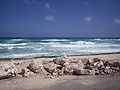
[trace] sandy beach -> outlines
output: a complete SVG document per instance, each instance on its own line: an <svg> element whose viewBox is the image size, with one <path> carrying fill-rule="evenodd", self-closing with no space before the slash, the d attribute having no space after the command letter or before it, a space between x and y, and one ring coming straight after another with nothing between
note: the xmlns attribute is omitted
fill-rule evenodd
<svg viewBox="0 0 120 90"><path fill-rule="evenodd" d="M50 78L46 78L38 74L32 75L34 76L22 77L16 77L5 79L0 80L0 90L74 90L72 89L79 90L120 90L120 84L119 86L120 80L120 76L117 72L117 74L111 75L100 75L94 76L86 75L82 76L68 75L64 75L59 77L55 77L51 79ZM116 61L120 62L120 55L119 53L117 54L108 54L96 55L78 56L71 56L67 57L68 60L75 59L73 58L80 59L84 59L84 58L88 59L99 58L103 60ZM35 59L11 60L2 60L1 59L0 64L13 62L17 65L15 65L19 72L20 67L25 67L32 61L34 61L38 63L42 63L43 60L49 61L47 60L52 60L55 58L33 58ZM19 68L17 64L17 63L20 63Z"/></svg>

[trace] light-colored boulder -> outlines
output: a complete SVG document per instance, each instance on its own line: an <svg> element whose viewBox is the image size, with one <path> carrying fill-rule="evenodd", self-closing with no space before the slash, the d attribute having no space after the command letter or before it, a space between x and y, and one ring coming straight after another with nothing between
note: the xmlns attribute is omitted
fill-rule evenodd
<svg viewBox="0 0 120 90"><path fill-rule="evenodd" d="M43 66L45 70L49 73L53 75L53 71L54 72L56 68L54 63L52 62L48 63L43 65Z"/></svg>
<svg viewBox="0 0 120 90"><path fill-rule="evenodd" d="M93 66L95 67L99 67L97 68L104 66L104 65L103 61L97 61L99 62L94 62Z"/></svg>
<svg viewBox="0 0 120 90"><path fill-rule="evenodd" d="M63 65L65 65L64 68L64 73L67 74L71 74L69 75L73 74L74 69L75 70L79 70L83 69L84 65L81 61L77 63L69 63L67 62Z"/></svg>
<svg viewBox="0 0 120 90"><path fill-rule="evenodd" d="M35 73L39 73L42 72L43 66L43 65L38 63L34 61L31 61L31 62L27 68L31 71Z"/></svg>
<svg viewBox="0 0 120 90"><path fill-rule="evenodd" d="M104 70L105 74L112 74L113 72L113 70L109 67L111 66L106 66Z"/></svg>
<svg viewBox="0 0 120 90"><path fill-rule="evenodd" d="M10 63L8 64L0 64L0 79L5 78L13 77L16 76L17 70L15 66L13 65L15 64Z"/></svg>
<svg viewBox="0 0 120 90"><path fill-rule="evenodd" d="M53 60L54 64L55 64L59 65L64 66L64 65L66 58L64 57L59 57L54 59Z"/></svg>
<svg viewBox="0 0 120 90"><path fill-rule="evenodd" d="M53 74L53 76L59 76L60 74L60 76L64 75L64 67L60 66L62 65L56 65L55 63L55 68Z"/></svg>

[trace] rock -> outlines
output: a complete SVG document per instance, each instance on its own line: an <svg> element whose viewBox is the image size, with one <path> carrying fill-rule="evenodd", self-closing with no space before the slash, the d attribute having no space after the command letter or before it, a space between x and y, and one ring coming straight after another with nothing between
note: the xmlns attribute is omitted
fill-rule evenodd
<svg viewBox="0 0 120 90"><path fill-rule="evenodd" d="M84 74L81 69L74 69L72 74L75 75L83 75Z"/></svg>
<svg viewBox="0 0 120 90"><path fill-rule="evenodd" d="M43 60L42 62L42 66L43 64L47 64L53 61Z"/></svg>
<svg viewBox="0 0 120 90"><path fill-rule="evenodd" d="M15 64L10 63L8 64L0 64L0 79L2 79L16 76L17 70L15 66L13 65Z"/></svg>
<svg viewBox="0 0 120 90"><path fill-rule="evenodd" d="M21 63L19 62L14 62L15 65L19 65Z"/></svg>
<svg viewBox="0 0 120 90"><path fill-rule="evenodd" d="M106 75L107 74L112 74L113 72L113 70L108 66L106 66L104 71Z"/></svg>
<svg viewBox="0 0 120 90"><path fill-rule="evenodd" d="M67 74L72 75L75 68L77 68L78 64L74 65L76 64L70 63L67 65L66 63L66 66L64 68L64 73Z"/></svg>
<svg viewBox="0 0 120 90"><path fill-rule="evenodd" d="M31 61L31 62L27 68L31 71L35 73L40 73L42 71L43 67L43 65L36 63L38 62Z"/></svg>
<svg viewBox="0 0 120 90"><path fill-rule="evenodd" d="M78 62L79 68L83 69L84 67L84 65L82 61L80 59Z"/></svg>
<svg viewBox="0 0 120 90"><path fill-rule="evenodd" d="M19 74L23 76L21 77L28 77L30 73L30 70L26 68L23 68Z"/></svg>
<svg viewBox="0 0 120 90"><path fill-rule="evenodd" d="M101 72L97 69L94 70L94 75L99 75L100 73Z"/></svg>
<svg viewBox="0 0 120 90"><path fill-rule="evenodd" d="M53 75L53 71L54 72L56 68L54 63L50 62L52 63L50 63L43 65L44 69L49 73L52 75Z"/></svg>
<svg viewBox="0 0 120 90"><path fill-rule="evenodd" d="M102 68L100 67L104 66L104 64L102 60L100 61L98 61L93 63L93 67L96 68L97 67L98 68Z"/></svg>
<svg viewBox="0 0 120 90"><path fill-rule="evenodd" d="M86 69L93 70L93 67L91 65L87 65L83 68Z"/></svg>
<svg viewBox="0 0 120 90"><path fill-rule="evenodd" d="M84 70L85 69L93 70L93 65L90 60L87 60L87 62L85 64Z"/></svg>
<svg viewBox="0 0 120 90"><path fill-rule="evenodd" d="M77 70L81 69L79 70L83 69L84 66L82 62L81 61L78 63L65 63L64 66L65 64L64 69L64 73L67 74L71 74L69 75L73 74L74 69L75 70Z"/></svg>
<svg viewBox="0 0 120 90"><path fill-rule="evenodd" d="M98 58L93 58L93 62L98 62L102 60Z"/></svg>
<svg viewBox="0 0 120 90"><path fill-rule="evenodd" d="M95 72L93 70L85 69L76 69L73 71L73 75L94 75Z"/></svg>
<svg viewBox="0 0 120 90"><path fill-rule="evenodd" d="M64 67L63 67L60 65L55 65L54 75L52 76L59 76L60 74L60 76L64 75Z"/></svg>
<svg viewBox="0 0 120 90"><path fill-rule="evenodd" d="M119 67L120 69L120 63L118 62L113 62L112 67L116 67L115 68Z"/></svg>
<svg viewBox="0 0 120 90"><path fill-rule="evenodd" d="M78 63L78 59L75 58L71 58L69 61L69 63Z"/></svg>
<svg viewBox="0 0 120 90"><path fill-rule="evenodd" d="M88 60L85 65L88 66L92 65L91 64L90 60Z"/></svg>
<svg viewBox="0 0 120 90"><path fill-rule="evenodd" d="M85 58L83 59L78 59L81 60L81 61L85 66L87 62L90 61L89 59Z"/></svg>
<svg viewBox="0 0 120 90"><path fill-rule="evenodd" d="M65 60L67 58L62 57L58 57L58 58L53 59L54 64L55 64L59 65L64 66Z"/></svg>

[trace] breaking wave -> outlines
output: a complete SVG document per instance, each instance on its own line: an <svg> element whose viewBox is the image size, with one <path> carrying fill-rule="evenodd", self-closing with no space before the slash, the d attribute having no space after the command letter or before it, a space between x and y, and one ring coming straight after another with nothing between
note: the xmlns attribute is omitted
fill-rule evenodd
<svg viewBox="0 0 120 90"><path fill-rule="evenodd" d="M67 39L44 39L40 41L44 41L55 42L67 41L71 41Z"/></svg>
<svg viewBox="0 0 120 90"><path fill-rule="evenodd" d="M75 39L77 38L73 39L72 38L68 39L44 39L38 38L40 39L0 39L0 58L21 58L41 56L56 56L63 55L63 53L67 55L75 55L92 54L107 53L120 52L120 39Z"/></svg>
<svg viewBox="0 0 120 90"><path fill-rule="evenodd" d="M70 44L75 44L86 45L84 44L93 45L97 43L95 42L83 41L79 41L75 42L70 42Z"/></svg>

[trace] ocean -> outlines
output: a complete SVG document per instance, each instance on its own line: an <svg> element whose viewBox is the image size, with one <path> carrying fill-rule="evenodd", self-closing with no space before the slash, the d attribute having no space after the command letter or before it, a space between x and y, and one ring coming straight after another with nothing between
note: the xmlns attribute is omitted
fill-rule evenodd
<svg viewBox="0 0 120 90"><path fill-rule="evenodd" d="M115 53L120 52L120 39L107 39L87 38L15 38L0 38L0 58L29 58L45 56L54 56L71 55L84 55L93 54L110 53Z"/></svg>

